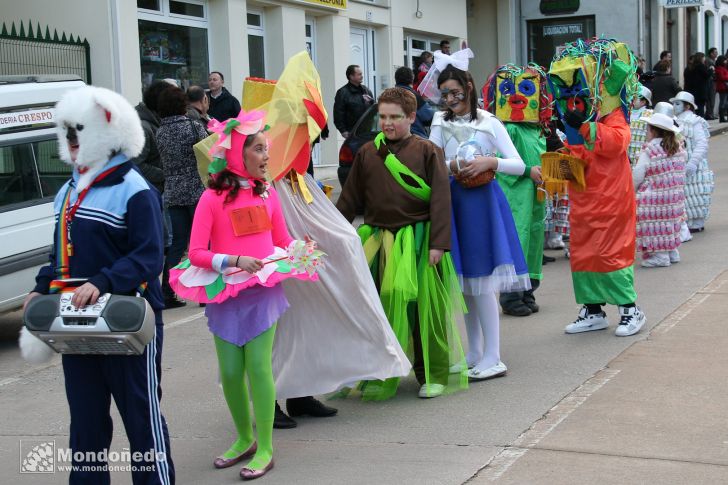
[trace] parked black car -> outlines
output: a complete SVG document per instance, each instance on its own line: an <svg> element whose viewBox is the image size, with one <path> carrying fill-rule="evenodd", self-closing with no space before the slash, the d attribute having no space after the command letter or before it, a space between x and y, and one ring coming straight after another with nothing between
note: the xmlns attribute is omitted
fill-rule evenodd
<svg viewBox="0 0 728 485"><path fill-rule="evenodd" d="M367 109L357 122L349 135L341 147L339 153L339 167L337 171L338 178L342 188L344 187L347 177L351 169L356 152L366 143L373 140L380 130L379 129L377 103Z"/></svg>

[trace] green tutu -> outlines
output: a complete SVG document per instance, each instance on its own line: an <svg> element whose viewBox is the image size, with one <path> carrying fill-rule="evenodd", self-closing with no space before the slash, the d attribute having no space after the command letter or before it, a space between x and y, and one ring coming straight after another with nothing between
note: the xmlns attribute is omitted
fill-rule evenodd
<svg viewBox="0 0 728 485"><path fill-rule="evenodd" d="M429 265L429 244L430 222L420 222L400 229L395 234L390 231L365 225L359 226L358 231L371 272L380 294L382 305L399 343L415 366L415 371L420 379L424 376L424 383L445 385L445 393L467 388L468 382L465 365L461 372L450 374L451 366L465 362L460 337L456 325L456 314L464 312L465 306L450 254L446 252L437 266ZM367 381L360 384L359 389L364 400L385 400L395 395L400 378L391 378L384 381ZM413 345L415 338L422 345Z"/></svg>

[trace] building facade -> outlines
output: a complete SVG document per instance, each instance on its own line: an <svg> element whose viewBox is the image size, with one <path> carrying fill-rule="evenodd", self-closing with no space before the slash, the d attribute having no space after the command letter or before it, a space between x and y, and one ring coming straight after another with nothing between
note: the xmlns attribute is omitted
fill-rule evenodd
<svg viewBox="0 0 728 485"><path fill-rule="evenodd" d="M140 101L143 88L156 79L174 78L184 87L194 84L206 85L208 71L215 70L224 73L226 87L237 97L241 96L244 77L251 76L275 79L280 75L289 56L307 48L321 76L323 96L329 113L333 113L333 101L336 90L346 83L345 69L350 64L359 64L364 72L366 85L376 94L394 84L394 70L401 65L415 66L421 53L438 49L440 40L447 38L455 48L467 37L466 0L281 0L62 0L26 0L22 2L4 2L2 19L6 24L27 22L88 39L90 46L92 83L118 91L134 103ZM333 136L321 144L320 164L336 164L341 136L332 129Z"/></svg>

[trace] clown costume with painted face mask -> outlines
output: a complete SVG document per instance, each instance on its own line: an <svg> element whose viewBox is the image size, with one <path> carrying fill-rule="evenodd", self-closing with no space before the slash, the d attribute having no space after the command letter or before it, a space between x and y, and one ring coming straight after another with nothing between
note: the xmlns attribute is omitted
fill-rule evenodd
<svg viewBox="0 0 728 485"><path fill-rule="evenodd" d="M517 227L520 242L528 266L531 290L500 293L500 303L504 313L517 316L527 316L540 310L535 300L534 293L542 278L545 209L543 196L540 201L537 195L537 184L541 184L541 154L546 151L546 140L544 130L551 116L551 100L546 87L546 74L540 66L534 65L522 67L509 64L500 67L491 75L483 88L483 95L487 109L503 122L512 141L525 164L525 170L521 175L497 174L497 179L507 198Z"/></svg>
<svg viewBox="0 0 728 485"><path fill-rule="evenodd" d="M558 114L565 126L567 139L565 145L571 156L568 175L560 170L560 162L543 166L544 176L578 180L580 184L569 181L571 268L576 301L583 305L577 319L564 329L568 334L605 329L609 324L601 307L607 303L619 306L620 322L616 330L616 336L628 336L639 332L647 319L635 304L634 269L636 230L635 194L627 151L630 142L629 117L629 104L637 93L636 62L633 54L626 45L609 39L595 39L589 42L579 41L567 45L553 60L548 75Z"/></svg>

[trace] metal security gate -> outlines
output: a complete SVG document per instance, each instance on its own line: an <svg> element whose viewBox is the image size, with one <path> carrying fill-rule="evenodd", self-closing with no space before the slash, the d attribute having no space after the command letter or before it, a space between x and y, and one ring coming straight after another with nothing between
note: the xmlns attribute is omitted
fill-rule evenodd
<svg viewBox="0 0 728 485"><path fill-rule="evenodd" d="M7 26L4 22L0 34L0 75L63 74L75 74L89 84L91 83L90 57L90 45L85 38L82 42L79 36L75 40L72 34L67 38L64 31L60 37L55 29L52 36L47 26L44 34L39 23L34 32L32 24L29 20L27 31L21 21L18 32L13 21L9 31Z"/></svg>

